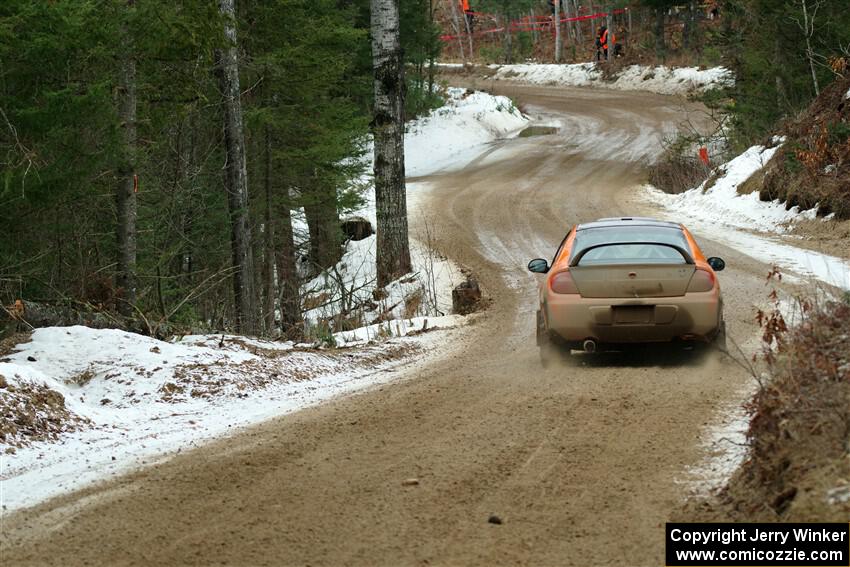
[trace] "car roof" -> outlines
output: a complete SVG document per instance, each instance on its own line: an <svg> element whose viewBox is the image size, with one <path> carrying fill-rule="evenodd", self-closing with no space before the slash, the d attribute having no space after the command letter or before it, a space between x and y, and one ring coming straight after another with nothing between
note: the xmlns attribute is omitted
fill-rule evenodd
<svg viewBox="0 0 850 567"><path fill-rule="evenodd" d="M660 220L644 217L622 217L618 218L605 218L592 222L581 224L576 227L577 231L589 229L634 226L646 226L681 229L681 224L673 222Z"/></svg>

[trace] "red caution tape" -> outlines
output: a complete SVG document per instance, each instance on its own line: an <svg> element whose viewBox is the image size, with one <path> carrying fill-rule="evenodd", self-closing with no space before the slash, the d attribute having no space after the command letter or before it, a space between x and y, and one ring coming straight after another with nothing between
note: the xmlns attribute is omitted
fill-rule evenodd
<svg viewBox="0 0 850 567"><path fill-rule="evenodd" d="M527 16L510 22L509 27L510 31L543 31L549 29L553 20L552 16L535 16L534 19ZM503 26L491 29L474 31L472 34L462 33L458 35L445 34L439 37L442 41L447 42L470 36L475 37L502 32L505 28ZM597 13L560 19L561 23L599 19L608 17L608 13ZM477 17L486 17L495 19L495 17L489 14L473 12L471 14ZM614 15L624 14L627 10L623 9L613 10Z"/></svg>

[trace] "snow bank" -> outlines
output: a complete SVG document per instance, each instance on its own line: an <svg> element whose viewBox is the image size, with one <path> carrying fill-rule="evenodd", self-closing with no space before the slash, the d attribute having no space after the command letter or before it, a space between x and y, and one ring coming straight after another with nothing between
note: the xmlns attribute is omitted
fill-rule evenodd
<svg viewBox="0 0 850 567"><path fill-rule="evenodd" d="M779 237L787 231L789 226L798 220L816 218L816 210L801 211L796 207L786 210L785 204L777 201L765 202L760 200L758 192L740 195L737 188L766 164L778 148L755 146L717 169L713 183L707 181L698 187L677 195L667 194L651 186L643 187L642 199L662 206L670 220L681 221L694 231L702 233L708 238L726 244L759 261L772 264L803 277L813 277L828 284L844 289L850 289L850 263L836 257L797 247L782 241ZM775 143L782 144L782 139L775 139Z"/></svg>
<svg viewBox="0 0 850 567"><path fill-rule="evenodd" d="M458 324L457 317L444 320L396 322L389 330L372 328L339 335L338 343L360 345L360 349L316 350L289 343L278 343L228 336L191 336L172 343L117 330L97 330L84 327L47 328L34 331L31 342L18 345L20 351L2 359L0 370L5 382L0 395L32 386L46 386L62 395L65 409L88 423L60 436L58 441L35 440L26 435L7 435L0 443L0 506L6 510L16 509L154 461L248 425L397 377L391 370L410 363L411 348L419 352L434 350L446 338L421 331ZM365 346L368 339L385 339L395 332L416 337L387 340ZM19 408L22 414L41 412L41 408Z"/></svg>
<svg viewBox="0 0 850 567"><path fill-rule="evenodd" d="M478 91L474 92L459 88L447 88L446 92L447 98L446 105L431 112L428 116L413 121L407 125L405 136L405 164L407 176L411 177L427 175L443 169L465 165L480 153L480 146L500 138L509 137L525 127L529 122L507 97L493 95Z"/></svg>
<svg viewBox="0 0 850 567"><path fill-rule="evenodd" d="M645 91L669 95L685 95L734 85L734 77L731 71L721 66L703 70L696 67L672 68L662 66L650 67L635 65L630 66L617 73L614 80L605 80L599 66L595 63L563 64L522 64L497 66L494 80L508 80L543 85L590 86L629 91Z"/></svg>
<svg viewBox="0 0 850 567"><path fill-rule="evenodd" d="M787 210L785 204L778 201L769 202L761 201L758 190L744 195L738 192L739 186L764 167L778 149L759 146L754 146L729 162L718 167L712 174L711 178L698 187L677 195L668 194L648 186L651 199L662 204L669 209L686 215L694 211L700 211L701 219L723 225L746 229L754 229L765 232L782 233L786 232L791 224L798 220L816 218L816 209L801 211L797 206Z"/></svg>

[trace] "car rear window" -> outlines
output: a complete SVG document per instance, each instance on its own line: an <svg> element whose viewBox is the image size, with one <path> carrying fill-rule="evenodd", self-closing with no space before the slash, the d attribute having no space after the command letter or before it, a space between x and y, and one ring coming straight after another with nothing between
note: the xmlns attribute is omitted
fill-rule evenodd
<svg viewBox="0 0 850 567"><path fill-rule="evenodd" d="M647 263L686 263L685 258L675 249L665 245L676 246L690 253L686 237L680 228L672 227L643 226L613 226L578 230L571 254L571 260L587 248L600 244L637 243L642 244L626 244L600 247L590 251L582 257L580 264L630 263L634 262Z"/></svg>

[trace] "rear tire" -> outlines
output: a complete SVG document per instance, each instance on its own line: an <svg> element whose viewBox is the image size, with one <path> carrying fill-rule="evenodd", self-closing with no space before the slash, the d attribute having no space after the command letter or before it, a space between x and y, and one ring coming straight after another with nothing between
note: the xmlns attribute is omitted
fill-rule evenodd
<svg viewBox="0 0 850 567"><path fill-rule="evenodd" d="M553 338L545 326L545 319L542 312L538 310L536 314L536 342L539 348L540 361L543 368L549 368L557 359L560 353L557 345L553 342Z"/></svg>

